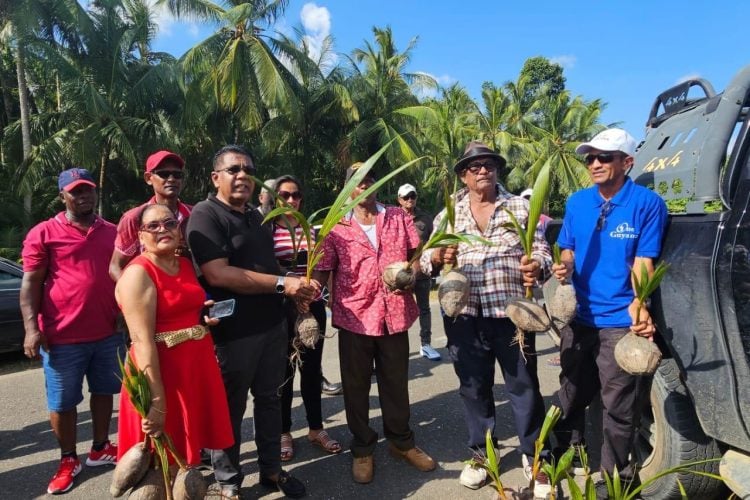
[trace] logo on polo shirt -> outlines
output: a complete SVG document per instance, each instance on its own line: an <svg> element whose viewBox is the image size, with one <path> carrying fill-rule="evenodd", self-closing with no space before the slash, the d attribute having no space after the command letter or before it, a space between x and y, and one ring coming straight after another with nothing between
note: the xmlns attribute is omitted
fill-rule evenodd
<svg viewBox="0 0 750 500"><path fill-rule="evenodd" d="M616 239L636 239L638 236L634 228L629 225L628 222L623 222L616 227L615 230L609 233L610 237Z"/></svg>

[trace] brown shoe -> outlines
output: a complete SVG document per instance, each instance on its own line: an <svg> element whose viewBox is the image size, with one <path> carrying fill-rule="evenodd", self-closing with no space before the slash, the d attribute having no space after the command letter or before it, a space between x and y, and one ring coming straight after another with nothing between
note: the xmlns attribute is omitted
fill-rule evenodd
<svg viewBox="0 0 750 500"><path fill-rule="evenodd" d="M373 479L374 459L373 455L362 457L353 457L352 470L352 475L355 482L362 484L370 483Z"/></svg>
<svg viewBox="0 0 750 500"><path fill-rule="evenodd" d="M418 447L414 447L405 451L400 450L391 444L389 442L389 451L394 457L403 459L419 470L425 472L431 471L436 468L436 464L433 459Z"/></svg>

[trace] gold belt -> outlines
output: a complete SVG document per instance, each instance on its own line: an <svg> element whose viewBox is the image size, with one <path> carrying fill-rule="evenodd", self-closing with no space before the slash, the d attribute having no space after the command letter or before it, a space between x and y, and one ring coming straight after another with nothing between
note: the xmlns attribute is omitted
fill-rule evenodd
<svg viewBox="0 0 750 500"><path fill-rule="evenodd" d="M172 347L188 340L200 340L209 332L204 325L196 325L191 327L177 330L158 333L155 336L155 341L165 343L167 347Z"/></svg>

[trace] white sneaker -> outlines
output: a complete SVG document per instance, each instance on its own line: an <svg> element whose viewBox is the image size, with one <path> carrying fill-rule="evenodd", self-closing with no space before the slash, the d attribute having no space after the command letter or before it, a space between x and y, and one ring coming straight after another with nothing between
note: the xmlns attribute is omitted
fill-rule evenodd
<svg viewBox="0 0 750 500"><path fill-rule="evenodd" d="M437 361L441 360L441 355L429 344L422 344L420 351L421 355L426 358L433 361Z"/></svg>
<svg viewBox="0 0 750 500"><path fill-rule="evenodd" d="M534 486L534 499L546 499L551 491L551 487L548 476L540 469L536 476ZM529 482L531 480L533 468L533 461L526 455L522 453L522 462L524 475Z"/></svg>
<svg viewBox="0 0 750 500"><path fill-rule="evenodd" d="M468 488L476 490L485 485L487 481L487 472L484 468L475 465L467 464L462 471L460 478L460 484Z"/></svg>

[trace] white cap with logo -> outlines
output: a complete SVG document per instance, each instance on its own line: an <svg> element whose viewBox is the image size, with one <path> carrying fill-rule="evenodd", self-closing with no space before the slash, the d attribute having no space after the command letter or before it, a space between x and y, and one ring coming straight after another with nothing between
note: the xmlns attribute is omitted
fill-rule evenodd
<svg viewBox="0 0 750 500"><path fill-rule="evenodd" d="M403 185L398 188L398 195L401 199L407 195L412 192L416 194L417 194L416 188L412 185L407 183Z"/></svg>
<svg viewBox="0 0 750 500"><path fill-rule="evenodd" d="M528 188L521 192L519 196L526 199L530 199L531 196L533 192L534 191L530 188Z"/></svg>
<svg viewBox="0 0 750 500"><path fill-rule="evenodd" d="M617 128L610 128L599 133L588 142L583 143L578 146L575 151L578 154L586 154L595 149L604 152L610 152L619 151L624 153L629 156L633 156L636 148L636 141L629 133L624 130Z"/></svg>

